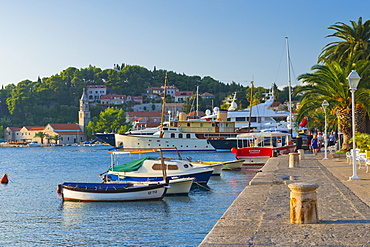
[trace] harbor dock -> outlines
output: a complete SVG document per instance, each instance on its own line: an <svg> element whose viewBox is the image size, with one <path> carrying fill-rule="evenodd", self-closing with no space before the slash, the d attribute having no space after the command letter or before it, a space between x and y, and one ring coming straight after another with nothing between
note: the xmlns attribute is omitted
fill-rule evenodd
<svg viewBox="0 0 370 247"><path fill-rule="evenodd" d="M370 246L370 172L366 174L366 167L362 164L357 173L361 180L348 180L352 175L352 164L347 163L345 158L332 158L325 160L322 152L315 156L306 150L303 160L299 160L299 167L289 168L289 156L285 155L271 158L261 169L250 183L242 192L218 221L199 246L203 247L214 246L341 246ZM318 223L310 224L294 224L290 222L290 193L289 184L302 182L307 183L314 183L319 186L316 190L317 201Z"/></svg>

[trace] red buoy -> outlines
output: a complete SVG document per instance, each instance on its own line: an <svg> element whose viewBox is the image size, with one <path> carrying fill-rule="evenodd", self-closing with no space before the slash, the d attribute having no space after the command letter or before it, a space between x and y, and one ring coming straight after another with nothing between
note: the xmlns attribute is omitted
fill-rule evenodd
<svg viewBox="0 0 370 247"><path fill-rule="evenodd" d="M10 182L8 180L8 175L6 174L4 174L0 181L0 183L8 184L6 183Z"/></svg>

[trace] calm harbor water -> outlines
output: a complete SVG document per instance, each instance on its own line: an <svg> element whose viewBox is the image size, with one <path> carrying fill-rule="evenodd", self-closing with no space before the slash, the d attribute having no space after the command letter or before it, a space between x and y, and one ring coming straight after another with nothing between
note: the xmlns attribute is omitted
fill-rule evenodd
<svg viewBox="0 0 370 247"><path fill-rule="evenodd" d="M4 147L0 148L0 177L7 172L10 182L6 185L0 184L0 208L1 212L0 229L0 246L198 246L217 221L246 186L255 173L256 169L244 169L240 171L223 171L221 177L212 177L206 187L193 186L189 196L165 197L163 201L121 202L110 203L106 202L87 203L75 202L63 202L56 192L57 184L64 182L101 182L99 174L107 170L110 163L110 156L107 151L109 147L61 147L25 148ZM182 157L190 156L195 160L201 159L218 161L234 159L234 154L226 152L183 152ZM127 161L143 157L148 154L132 154L120 160ZM165 157L177 157L176 153L165 153ZM150 156L160 156L151 152Z"/></svg>

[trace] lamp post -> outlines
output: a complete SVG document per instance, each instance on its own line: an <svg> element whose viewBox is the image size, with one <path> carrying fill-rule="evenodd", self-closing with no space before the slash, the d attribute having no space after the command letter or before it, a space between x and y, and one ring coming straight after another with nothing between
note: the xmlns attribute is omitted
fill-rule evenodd
<svg viewBox="0 0 370 247"><path fill-rule="evenodd" d="M329 105L330 104L326 101L328 100L324 100L322 104L322 107L324 111L325 121L325 126L324 139L325 155L324 160L327 160L328 159L327 154L327 118L326 109Z"/></svg>
<svg viewBox="0 0 370 247"><path fill-rule="evenodd" d="M340 133L339 116L339 110L338 108L336 112L338 123L338 130L337 134L338 138L338 150L341 150L341 142L340 144L341 140Z"/></svg>
<svg viewBox="0 0 370 247"><path fill-rule="evenodd" d="M350 74L348 75L347 79L349 83L349 90L351 91L352 101L352 124L353 144L352 154L353 162L353 175L348 179L351 180L362 179L357 175L356 158L356 153L355 148L356 150L355 133L355 103L354 94L357 89L358 84L361 78L356 71L357 70L352 70Z"/></svg>

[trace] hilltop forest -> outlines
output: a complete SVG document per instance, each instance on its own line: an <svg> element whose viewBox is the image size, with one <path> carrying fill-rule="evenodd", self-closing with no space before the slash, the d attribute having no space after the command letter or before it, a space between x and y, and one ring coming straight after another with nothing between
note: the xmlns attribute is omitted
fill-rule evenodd
<svg viewBox="0 0 370 247"><path fill-rule="evenodd" d="M142 95L147 87L158 87L163 86L166 70L158 70L154 67L153 72L147 69L136 65L123 65L114 65L114 68L104 70L90 65L88 68L83 68L79 69L70 67L50 77L38 78L37 81L25 80L15 84L10 84L4 87L0 91L0 112L1 120L0 125L3 129L8 126L21 127L26 125L31 126L43 126L49 123L74 123L78 122L79 101L81 97L83 89L88 85L107 85L108 94L119 94L135 96ZM182 91L192 91L195 93L198 85L200 94L208 92L216 96L212 102L199 102L200 105L199 110L204 110L213 106L218 106L222 105L224 99L237 91L238 106L245 109L249 104L249 88L234 82L227 84L217 81L210 77L190 76L169 71L168 74L168 85L174 85ZM98 104L90 105L91 117L98 116L100 112L106 109ZM277 101L284 102L288 97L288 89L280 91L274 86L278 96ZM253 89L253 98L257 101L268 89L258 87ZM130 111L130 105L119 106L125 110ZM145 97L143 102L150 102Z"/></svg>

